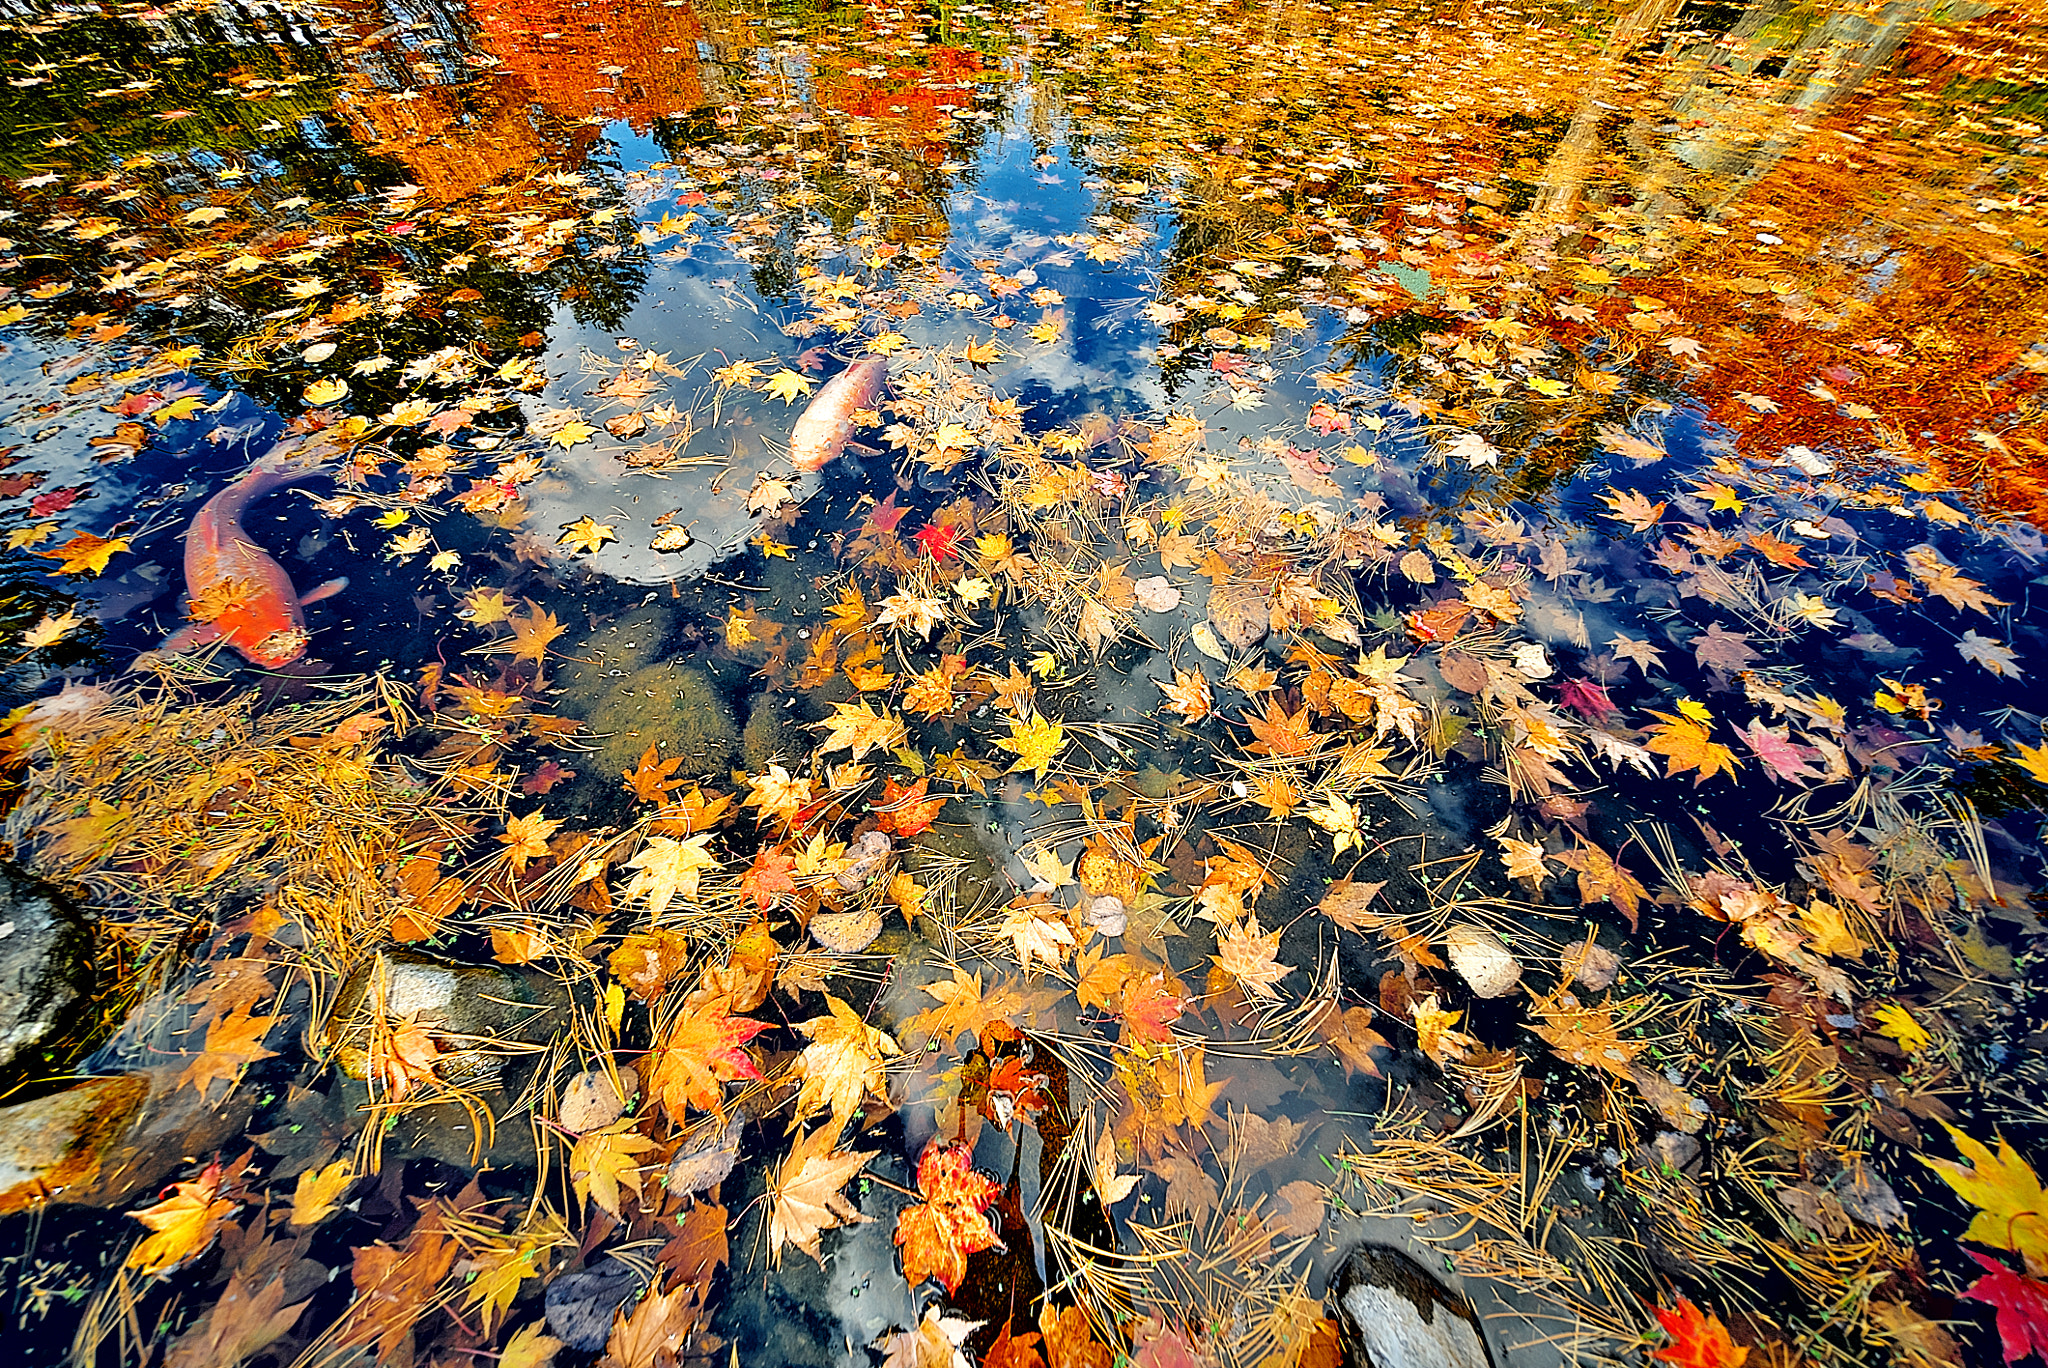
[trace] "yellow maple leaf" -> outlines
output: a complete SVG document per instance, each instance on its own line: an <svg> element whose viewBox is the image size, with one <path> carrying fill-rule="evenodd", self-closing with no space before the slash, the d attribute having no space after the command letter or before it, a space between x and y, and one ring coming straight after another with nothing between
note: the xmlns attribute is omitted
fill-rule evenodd
<svg viewBox="0 0 2048 1368"><path fill-rule="evenodd" d="M572 1149L569 1162L570 1180L579 1199L587 1199L612 1216L619 1217L622 1188L640 1196L640 1156L656 1147L655 1142L633 1129L637 1119L627 1118L581 1136Z"/></svg>
<svg viewBox="0 0 2048 1368"><path fill-rule="evenodd" d="M1943 1121L1958 1150L1970 1161L1969 1167L1951 1160L1915 1156L1937 1173L1962 1199L1980 1210L1962 1238L2021 1254L2033 1276L2048 1270L2048 1196L2032 1168L2001 1135L1998 1153Z"/></svg>
<svg viewBox="0 0 2048 1368"><path fill-rule="evenodd" d="M558 544L569 547L572 551L587 554L594 553L610 542L617 540L615 525L598 523L588 514L570 523L563 524Z"/></svg>
<svg viewBox="0 0 2048 1368"><path fill-rule="evenodd" d="M58 530L58 524L54 522L43 522L15 528L7 532L6 545L9 550L35 545L47 539Z"/></svg>
<svg viewBox="0 0 2048 1368"><path fill-rule="evenodd" d="M794 778L780 765L770 764L761 775L747 777L751 792L744 805L761 808L761 819L775 818L786 823L794 820L797 814L812 798L812 780L807 776Z"/></svg>
<svg viewBox="0 0 2048 1368"><path fill-rule="evenodd" d="M1057 969L1064 963L1066 953L1076 944L1073 931L1056 906L1041 899L1024 898L1013 902L1007 910L1005 921L996 934L1011 941L1020 964L1029 971L1034 960L1041 960L1049 967Z"/></svg>
<svg viewBox="0 0 2048 1368"><path fill-rule="evenodd" d="M2048 785L2048 740L2039 745L2030 745L2023 743L2013 743L2018 757L2017 762L2035 782Z"/></svg>
<svg viewBox="0 0 2048 1368"><path fill-rule="evenodd" d="M349 1160L345 1158L337 1160L318 1170L309 1169L300 1173L293 1193L290 1220L292 1225L302 1227L317 1225L332 1216L338 1208L339 1199L354 1182L356 1175Z"/></svg>
<svg viewBox="0 0 2048 1368"><path fill-rule="evenodd" d="M1418 1035L1418 1044L1427 1056L1440 1065L1463 1058L1481 1044L1475 1038L1454 1028L1463 1014L1442 1009L1435 993L1414 1002L1412 1012Z"/></svg>
<svg viewBox="0 0 2048 1368"><path fill-rule="evenodd" d="M306 386L302 392L302 400L313 407L326 407L338 402L350 393L350 388L346 381L330 377L317 380Z"/></svg>
<svg viewBox="0 0 2048 1368"><path fill-rule="evenodd" d="M886 1058L900 1052L895 1040L883 1031L869 1026L843 1001L827 993L828 1014L794 1024L797 1030L810 1040L798 1060L797 1071L802 1080L789 1129L793 1131L820 1110L828 1110L832 1121L827 1128L836 1134L853 1115L866 1092L887 1099Z"/></svg>
<svg viewBox="0 0 2048 1368"><path fill-rule="evenodd" d="M823 755L844 747L850 750L852 759L857 760L874 748L894 749L906 739L904 723L885 707L878 711L863 701L834 704L832 716L815 725L826 730L827 735L818 752Z"/></svg>
<svg viewBox="0 0 2048 1368"><path fill-rule="evenodd" d="M553 445L565 449L589 440L597 430L595 426L580 419L574 419L555 430L549 437L549 442Z"/></svg>
<svg viewBox="0 0 2048 1368"><path fill-rule="evenodd" d="M765 387L767 393L782 400L787 404L793 403L796 399L810 394L814 387L813 382L798 372L784 367L768 378Z"/></svg>
<svg viewBox="0 0 2048 1368"><path fill-rule="evenodd" d="M1063 727L1059 724L1048 721L1034 712L1010 723L1011 736L995 740L995 745L1019 757L1006 772L1032 771L1042 780L1053 761L1066 744Z"/></svg>
<svg viewBox="0 0 2048 1368"><path fill-rule="evenodd" d="M784 1245L793 1245L821 1263L820 1236L823 1230L868 1220L839 1191L873 1156L875 1152L836 1152L834 1148L840 1128L828 1125L795 1142L769 1187L771 1262L778 1266Z"/></svg>
<svg viewBox="0 0 2048 1368"><path fill-rule="evenodd" d="M1898 1004L1886 1004L1872 1010L1872 1016L1879 1024L1879 1033L1898 1042L1909 1053L1918 1055L1932 1043L1932 1036L1910 1011Z"/></svg>
<svg viewBox="0 0 2048 1368"><path fill-rule="evenodd" d="M54 644L86 621L68 608L61 616L53 617L46 614L23 634L22 645L29 650L40 649Z"/></svg>
<svg viewBox="0 0 2048 1368"><path fill-rule="evenodd" d="M169 1197L133 1215L153 1232L131 1250L124 1265L145 1274L161 1272L177 1265L206 1248L237 1204L218 1195L225 1175L221 1164L215 1160L196 1180L174 1183Z"/></svg>
<svg viewBox="0 0 2048 1368"><path fill-rule="evenodd" d="M719 860L707 849L712 834L705 833L683 840L662 836L649 836L641 850L626 867L636 871L622 894L628 900L645 898L651 917L659 918L678 897L692 901L698 897L701 870L719 868Z"/></svg>
<svg viewBox="0 0 2048 1368"><path fill-rule="evenodd" d="M132 542L126 537L102 538L88 532L80 532L58 547L34 554L61 561L56 572L65 575L91 574L97 577L107 569L112 556L129 549Z"/></svg>
<svg viewBox="0 0 2048 1368"><path fill-rule="evenodd" d="M754 362L740 358L712 371L712 377L725 387L749 389L761 375L761 370Z"/></svg>
<svg viewBox="0 0 2048 1368"><path fill-rule="evenodd" d="M512 612L512 605L499 588L479 588L471 592L465 601L465 608L472 624L481 626L510 620Z"/></svg>
<svg viewBox="0 0 2048 1368"><path fill-rule="evenodd" d="M497 1368L549 1368L555 1354L564 1346L562 1341L544 1333L546 1320L538 1320L515 1332L508 1340L497 1362Z"/></svg>

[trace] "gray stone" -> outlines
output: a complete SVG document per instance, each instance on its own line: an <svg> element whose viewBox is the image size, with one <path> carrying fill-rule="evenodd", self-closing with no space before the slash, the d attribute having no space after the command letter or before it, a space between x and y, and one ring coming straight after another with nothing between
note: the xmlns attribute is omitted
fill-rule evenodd
<svg viewBox="0 0 2048 1368"><path fill-rule="evenodd" d="M0 1069L59 1035L80 1011L92 988L90 927L84 917L50 885L36 879L10 863L0 861Z"/></svg>
<svg viewBox="0 0 2048 1368"><path fill-rule="evenodd" d="M1476 1313L1467 1300L1448 1288L1406 1255L1385 1247L1366 1245L1353 1251L1339 1271L1333 1287L1340 1314L1340 1335L1350 1364L1358 1368L1493 1368L1494 1363Z"/></svg>
<svg viewBox="0 0 2048 1368"><path fill-rule="evenodd" d="M413 1019L432 1033L441 1052L434 1069L442 1081L471 1089L497 1086L508 1053L503 1047L547 1044L559 1029L568 996L558 983L542 974L494 965L470 964L406 950L382 950L363 959L344 980L322 1030L344 1072L356 1079L368 1076L370 1038L379 1012L387 1025Z"/></svg>

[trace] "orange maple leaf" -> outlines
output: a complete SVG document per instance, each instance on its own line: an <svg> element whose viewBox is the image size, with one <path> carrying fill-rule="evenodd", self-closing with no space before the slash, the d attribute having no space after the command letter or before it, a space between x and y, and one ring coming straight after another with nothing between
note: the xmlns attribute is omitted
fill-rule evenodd
<svg viewBox="0 0 2048 1368"><path fill-rule="evenodd" d="M551 642L567 630L547 609L528 599L529 612L524 615L510 615L505 621L512 630L514 642L510 653L516 658L530 659L538 663L543 661Z"/></svg>
<svg viewBox="0 0 2048 1368"><path fill-rule="evenodd" d="M690 1105L706 1111L721 1111L721 1084L726 1081L761 1078L758 1067L742 1047L770 1023L729 1015L729 1001L721 996L689 1001L664 1035L661 1043L650 1054L648 1087L651 1094L660 1099L672 1119L680 1120Z"/></svg>
<svg viewBox="0 0 2048 1368"><path fill-rule="evenodd" d="M926 1202L903 1211L898 1219L894 1241L902 1248L905 1277L913 1288L930 1276L940 1282L949 1295L955 1294L966 1275L966 1255L1001 1245L995 1231L983 1213L1001 1192L996 1182L973 1170L971 1151L964 1145L942 1145L935 1139L928 1143L918 1163L917 1185Z"/></svg>
<svg viewBox="0 0 2048 1368"><path fill-rule="evenodd" d="M1189 721L1198 721L1210 712L1213 701L1211 690L1205 675L1199 668L1189 671L1175 669L1172 682L1159 681L1158 686L1166 697L1166 708Z"/></svg>
<svg viewBox="0 0 2048 1368"><path fill-rule="evenodd" d="M264 1048L262 1042L277 1016L251 1017L248 1006L215 1018L209 1027L203 1050L179 1078L180 1086L190 1085L200 1092L203 1102L214 1080L226 1080L231 1090L245 1065L276 1056L277 1052Z"/></svg>
<svg viewBox="0 0 2048 1368"><path fill-rule="evenodd" d="M1307 705L1291 716L1273 695L1267 695L1262 714L1244 714L1242 718L1259 740L1247 747L1249 753L1283 758L1307 755L1316 750L1324 739L1311 731L1313 712Z"/></svg>
<svg viewBox="0 0 2048 1368"><path fill-rule="evenodd" d="M1731 749L1712 740L1707 725L1692 718L1650 710L1651 716L1661 719L1660 724L1651 727L1645 745L1650 751L1667 757L1667 778L1691 770L1697 770L1695 785L1720 772L1733 773L1739 765Z"/></svg>
<svg viewBox="0 0 2048 1368"><path fill-rule="evenodd" d="M1660 1324L1671 1339L1671 1343L1651 1353L1653 1360L1680 1368L1742 1368L1750 1353L1748 1348L1734 1345L1724 1325L1713 1314L1705 1312L1681 1296L1674 1309L1650 1308Z"/></svg>
<svg viewBox="0 0 2048 1368"><path fill-rule="evenodd" d="M1649 895L1642 883L1612 856L1596 845L1583 842L1576 850L1560 853L1552 857L1578 872L1578 883L1582 906L1606 899L1628 916L1632 931L1636 925L1640 903Z"/></svg>
<svg viewBox="0 0 2048 1368"><path fill-rule="evenodd" d="M765 910L775 905L784 893L795 891L796 885L790 874L796 862L778 846L767 846L757 851L754 864L741 875L740 890L743 896L752 898L760 909Z"/></svg>
<svg viewBox="0 0 2048 1368"><path fill-rule="evenodd" d="M640 757L636 768L622 773L624 787L633 793L641 802L663 803L670 791L681 787L688 781L670 778L683 762L683 757L677 756L665 760L660 759L658 746L650 744Z"/></svg>
<svg viewBox="0 0 2048 1368"><path fill-rule="evenodd" d="M919 778L914 785L901 786L892 778L886 778L880 802L872 808L881 830L906 838L918 835L930 827L947 800L944 795L934 798L925 798L928 778Z"/></svg>

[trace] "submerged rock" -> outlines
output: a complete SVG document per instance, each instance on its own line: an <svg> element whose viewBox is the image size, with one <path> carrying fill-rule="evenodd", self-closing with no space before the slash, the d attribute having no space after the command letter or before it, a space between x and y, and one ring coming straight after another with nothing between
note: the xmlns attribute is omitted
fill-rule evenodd
<svg viewBox="0 0 2048 1368"><path fill-rule="evenodd" d="M91 934L88 922L56 889L8 862L0 862L0 1068L55 1038L75 1017L91 990Z"/></svg>
<svg viewBox="0 0 2048 1368"><path fill-rule="evenodd" d="M1472 1304L1428 1274L1418 1262L1393 1249L1367 1245L1354 1250L1341 1267L1333 1285L1347 1361L1361 1368L1493 1368L1494 1362Z"/></svg>
<svg viewBox="0 0 2048 1368"><path fill-rule="evenodd" d="M537 1162L531 1126L514 1115L530 1104L524 1085L541 1057L528 1047L543 1046L567 1031L568 992L557 981L537 971L450 961L412 951L386 950L368 957L347 976L321 1029L343 1075L339 1095L352 1110L368 1103L373 1031L395 1030L410 1020L426 1030L435 1050L430 1072L381 1138L385 1159L419 1157L475 1168L483 1159L500 1169L527 1169ZM460 1093L446 1097L431 1088L435 1081Z"/></svg>
<svg viewBox="0 0 2048 1368"><path fill-rule="evenodd" d="M39 1202L62 1198L67 1191L92 1182L104 1158L124 1138L151 1090L149 1077L138 1073L85 1080L62 1092L0 1108L0 1216L21 1211Z"/></svg>
<svg viewBox="0 0 2048 1368"><path fill-rule="evenodd" d="M806 754L811 748L799 734L792 734L780 699L765 689L750 702L748 716L742 734L742 759L749 772L761 772L771 762L780 760L786 763L792 756Z"/></svg>
<svg viewBox="0 0 2048 1368"><path fill-rule="evenodd" d="M579 713L587 729L603 738L588 758L591 771L616 775L632 770L649 745L658 745L664 757L682 757L681 774L699 778L727 773L740 749L740 730L732 707L705 672L669 660L645 666L623 676L588 679L569 688L563 696L564 711Z"/></svg>
<svg viewBox="0 0 2048 1368"><path fill-rule="evenodd" d="M497 1086L506 1058L492 1044L543 1045L557 1032L568 999L559 984L544 975L493 965L468 964L405 950L383 950L367 957L345 978L321 1031L343 1071L355 1079L368 1077L370 1036L381 1020L386 1027L411 1020L437 1036L436 1074L443 1082L472 1088Z"/></svg>

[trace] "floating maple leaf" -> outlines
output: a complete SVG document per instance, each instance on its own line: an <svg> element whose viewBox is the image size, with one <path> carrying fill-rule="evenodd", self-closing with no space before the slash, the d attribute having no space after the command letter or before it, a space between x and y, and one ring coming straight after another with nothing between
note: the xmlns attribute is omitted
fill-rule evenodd
<svg viewBox="0 0 2048 1368"><path fill-rule="evenodd" d="M651 836L627 868L637 871L624 890L626 899L644 899L652 916L659 917L678 897L693 901L698 895L701 870L718 868L718 860L708 849L711 834L705 833L683 840L662 836Z"/></svg>
<svg viewBox="0 0 2048 1368"><path fill-rule="evenodd" d="M2048 1269L2048 1197L2030 1164L2001 1136L1997 1153L1944 1121L1945 1128L1970 1166L1944 1159L1917 1156L1978 1212L1962 1237L1993 1247L2020 1253L2029 1269Z"/></svg>
<svg viewBox="0 0 2048 1368"><path fill-rule="evenodd" d="M767 1022L729 1015L729 1002L720 996L703 1000L692 999L674 1019L651 1054L652 1062L646 1082L650 1093L661 1100L670 1117L679 1121L689 1105L708 1112L721 1110L721 1082L761 1077L758 1067L742 1047L769 1026Z"/></svg>
<svg viewBox="0 0 2048 1368"><path fill-rule="evenodd" d="M1001 1192L996 1182L973 1170L971 1151L964 1145L942 1145L935 1139L928 1143L917 1164L917 1186L926 1201L899 1214L894 1241L902 1249L905 1277L913 1288L928 1277L936 1279L951 1296L966 1277L966 1255L1000 1245L996 1232L983 1214Z"/></svg>
<svg viewBox="0 0 2048 1368"><path fill-rule="evenodd" d="M1010 723L1011 736L994 741L997 746L1013 753L1018 757L1007 772L1033 771L1042 780L1051 764L1067 743L1062 724L1048 721L1034 712Z"/></svg>
<svg viewBox="0 0 2048 1368"><path fill-rule="evenodd" d="M1690 770L1696 770L1695 785L1718 773L1733 773L1738 766L1733 753L1728 747L1712 740L1705 717L1690 715L1680 716L1649 710L1660 723L1651 727L1645 745L1648 751L1666 756L1666 776L1671 777ZM1697 710L1704 715L1704 707Z"/></svg>
<svg viewBox="0 0 2048 1368"><path fill-rule="evenodd" d="M1676 1308L1651 1307L1652 1312L1671 1340L1669 1344L1653 1351L1651 1357L1658 1362L1678 1368L1742 1368L1749 1356L1749 1348L1735 1346L1719 1319L1680 1296Z"/></svg>
<svg viewBox="0 0 2048 1368"><path fill-rule="evenodd" d="M833 704L832 716L816 725L828 733L818 752L823 755L842 748L850 749L852 759L857 760L875 748L892 749L904 742L905 732L903 722L885 708L878 711L862 701Z"/></svg>
<svg viewBox="0 0 2048 1368"><path fill-rule="evenodd" d="M1293 970L1276 959L1281 932L1261 933L1255 917L1248 917L1244 923L1226 928L1218 939L1218 954L1211 957L1215 964L1235 979L1248 997L1269 998L1277 996L1273 986Z"/></svg>
<svg viewBox="0 0 2048 1368"><path fill-rule="evenodd" d="M1034 960L1042 960L1049 968L1057 968L1064 963L1066 953L1075 943L1074 933L1060 909L1042 898L1018 898L1007 908L1005 921L996 934L1011 941L1020 964L1029 971Z"/></svg>
<svg viewBox="0 0 2048 1368"><path fill-rule="evenodd" d="M855 1114L865 1093L887 1098L886 1058L900 1053L897 1044L887 1033L866 1024L846 1003L827 993L828 1014L795 1024L797 1030L811 1041L799 1057L798 1072L802 1079L790 1127L792 1131L821 1109L829 1109L835 1134Z"/></svg>
<svg viewBox="0 0 2048 1368"><path fill-rule="evenodd" d="M180 1264L206 1247L237 1207L237 1203L220 1195L226 1178L223 1164L217 1159L205 1167L195 1180L174 1183L162 1201L132 1214L151 1231L129 1254L124 1265L145 1275L161 1272Z"/></svg>
<svg viewBox="0 0 2048 1368"><path fill-rule="evenodd" d="M1825 778L1824 773L1810 768L1809 762L1820 757L1817 749L1790 741L1789 727L1768 728L1759 717L1746 728L1737 729L1736 733L1749 747L1773 779L1796 783Z"/></svg>
<svg viewBox="0 0 2048 1368"><path fill-rule="evenodd" d="M872 807L879 829L908 839L920 834L930 827L948 800L944 794L931 799L925 796L928 780L922 777L907 787L898 784L893 778L885 779L881 800Z"/></svg>
<svg viewBox="0 0 2048 1368"><path fill-rule="evenodd" d="M180 1085L192 1085L203 1100L215 1080L223 1080L232 1087L248 1064L275 1057L278 1052L263 1048L263 1040L277 1016L252 1017L245 1005L239 1012L231 1012L215 1019L208 1028L204 1049L180 1077Z"/></svg>
<svg viewBox="0 0 2048 1368"><path fill-rule="evenodd" d="M677 756L662 761L657 746L651 743L642 754L635 769L623 772L624 786L643 802L662 803L672 789L681 787L687 781L670 778L683 762L683 757Z"/></svg>
<svg viewBox="0 0 2048 1368"><path fill-rule="evenodd" d="M2021 1275L2002 1264L1974 1251L1963 1251L1987 1272L1973 1283L1963 1295L1994 1306L2004 1362L2010 1365L2034 1353L2048 1363L2048 1285Z"/></svg>
<svg viewBox="0 0 2048 1368"><path fill-rule="evenodd" d="M497 838L506 846L505 857L515 871L523 873L529 861L547 856L549 852L548 840L562 824L560 820L547 819L537 810L525 816L507 818L505 831Z"/></svg>
<svg viewBox="0 0 2048 1368"><path fill-rule="evenodd" d="M620 1215L622 1189L640 1195L641 1156L656 1147L654 1141L632 1129L636 1121L630 1118L580 1136L571 1151L568 1168L571 1184L579 1200L588 1199L614 1218Z"/></svg>
<svg viewBox="0 0 2048 1368"><path fill-rule="evenodd" d="M795 891L796 884L790 873L796 866L796 860L777 846L762 846L756 853L755 861L740 877L741 896L751 898L763 912L779 902L783 894Z"/></svg>
<svg viewBox="0 0 2048 1368"><path fill-rule="evenodd" d="M875 1152L836 1152L834 1147L840 1128L828 1125L795 1142L769 1189L771 1208L769 1237L771 1261L779 1266L783 1246L792 1244L823 1265L819 1238L823 1230L867 1220L839 1189L873 1157Z"/></svg>

